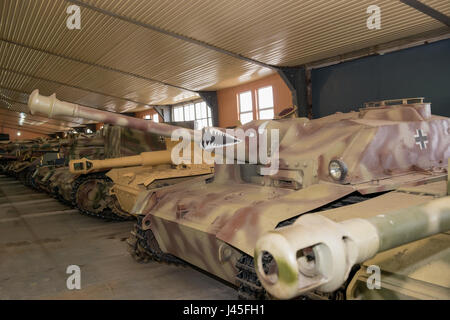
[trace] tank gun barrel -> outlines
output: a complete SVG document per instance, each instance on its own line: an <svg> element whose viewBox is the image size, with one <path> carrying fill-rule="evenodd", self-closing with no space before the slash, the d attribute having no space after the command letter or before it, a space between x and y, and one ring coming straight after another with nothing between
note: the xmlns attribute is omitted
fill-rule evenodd
<svg viewBox="0 0 450 320"><path fill-rule="evenodd" d="M104 123L126 127L167 137L172 137L175 132L177 134L176 138L188 139L198 144L203 149L210 152L213 151L224 156L245 162L249 160L249 143L241 143L247 140L253 140L257 144L259 135L266 131L258 129L253 136L245 136L242 130L242 136L239 137L229 132L225 129L216 127L208 127L196 132L193 130L171 125L149 121L106 111L103 111L59 100L56 98L55 94L47 97L39 94L39 92L36 88L31 94L28 101L28 105L32 114L38 113L52 118L54 116L66 116L74 118L81 118ZM234 149L232 155L225 152L224 148L231 145ZM237 152L238 145L244 146L243 152ZM261 164L259 152L253 153L259 158L255 161ZM266 135L263 140L267 141L268 137ZM276 135L274 140L278 140L278 135ZM263 164L267 164L267 161L263 162ZM180 129L184 130L176 132Z"/></svg>
<svg viewBox="0 0 450 320"><path fill-rule="evenodd" d="M311 290L315 290L323 292L332 292L338 289L346 280L352 267L371 258L380 252L430 236L450 230L450 197L446 196L429 202L423 205L408 208L386 214L365 219L355 218L338 223L318 214L308 214L301 217L292 225L268 233L262 236L257 242L255 250L255 265L258 277L263 285L270 294L281 299L289 299Z"/></svg>
<svg viewBox="0 0 450 320"><path fill-rule="evenodd" d="M166 124L163 124L127 116L120 114L95 109L86 107L76 104L62 101L57 99L55 94L47 97L39 94L39 90L35 89L31 94L28 101L29 108L32 114L38 113L47 116L51 118L55 116L66 116L74 118L81 118L99 122L133 128L138 130L155 133L156 134L167 137L171 137L173 131L180 128L179 127ZM187 129L193 138L194 137L193 130Z"/></svg>
<svg viewBox="0 0 450 320"><path fill-rule="evenodd" d="M115 168L116 167L145 166L151 166L163 164L171 164L171 150L164 150L162 151L144 152L138 155L118 158L99 160L90 160L85 158L76 160L70 160L69 165L70 172L76 174L85 174L97 171Z"/></svg>

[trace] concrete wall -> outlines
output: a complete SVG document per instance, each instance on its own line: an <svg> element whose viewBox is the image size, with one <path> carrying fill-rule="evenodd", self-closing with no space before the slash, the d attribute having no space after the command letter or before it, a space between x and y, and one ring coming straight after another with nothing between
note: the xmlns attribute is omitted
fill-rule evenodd
<svg viewBox="0 0 450 320"><path fill-rule="evenodd" d="M315 118L331 114L340 111L344 112L360 108L364 102L371 101L409 97L426 97L425 101L432 102L432 112L439 115L450 116L450 40L444 40L434 43L420 46L378 56L368 57L336 65L313 70L312 77L313 114Z"/></svg>

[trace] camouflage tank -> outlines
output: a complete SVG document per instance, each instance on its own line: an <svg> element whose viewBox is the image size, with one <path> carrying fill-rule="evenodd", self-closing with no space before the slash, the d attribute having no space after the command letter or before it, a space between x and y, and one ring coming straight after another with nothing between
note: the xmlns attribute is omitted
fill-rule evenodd
<svg viewBox="0 0 450 320"><path fill-rule="evenodd" d="M30 177L34 170L41 156L46 153L51 153L58 152L59 144L57 141L44 139L37 139L33 141L20 142L16 144L19 146L15 149L17 160L9 164L7 170L8 174L13 176L20 180L25 184L28 185L30 180Z"/></svg>
<svg viewBox="0 0 450 320"><path fill-rule="evenodd" d="M22 140L20 141L11 142L6 148L7 153L3 156L6 161L3 166L3 173L10 175L14 175L13 169L20 164L21 161L27 161L28 150L30 146L34 143L32 140Z"/></svg>
<svg viewBox="0 0 450 320"><path fill-rule="evenodd" d="M167 141L162 140L158 136L122 127L106 125L99 134L91 139L81 138L75 139L66 150L66 159L71 159L72 164L69 171L66 166L52 169L47 166L42 167L36 173L37 184L64 203L78 208L82 214L113 220L133 219L134 217L128 213L136 196L141 188L152 187L176 183L181 181L188 176L211 173L211 166L182 167L174 168L170 161L170 151L148 151L165 149ZM75 170L84 163L91 165L89 170ZM169 154L161 161L157 158L158 153ZM138 156L125 157L136 152L147 151ZM111 168L119 168L122 167L129 167L124 170L116 169L110 171ZM143 159L142 167L140 161L135 162L137 158ZM126 156L120 158L108 159L115 156ZM101 149L94 149L95 145L101 146ZM138 176L130 180L130 175ZM129 168L130 164L139 167ZM163 169L165 177L161 176ZM82 160L73 160L82 157ZM159 166L148 167L155 164ZM114 183L115 187L111 189Z"/></svg>
<svg viewBox="0 0 450 320"><path fill-rule="evenodd" d="M176 144L168 139L162 139L156 135L121 127L108 125L103 128L104 143L105 149L104 155L100 156L85 155L84 159L76 160L82 154L71 152L68 156L70 160L69 171L62 168L56 169L51 173L41 170L45 176L41 179L47 182L48 187L62 202L77 206L81 213L88 215L114 220L133 219L133 215L129 214L138 195L143 191L182 182L192 177L213 173L213 166L203 164L193 165L173 164L170 158L172 146ZM182 126L189 127L195 124L186 122ZM140 151L140 155L132 156L127 156Z"/></svg>
<svg viewBox="0 0 450 320"><path fill-rule="evenodd" d="M10 163L11 163L17 160L17 156L15 150L17 149L17 145L9 141L9 142L1 144L0 153L0 173L5 174L7 174L7 169Z"/></svg>
<svg viewBox="0 0 450 320"><path fill-rule="evenodd" d="M65 139L61 139L59 152L56 160L45 161L42 158L32 176L32 184L34 185L40 190L48 193L54 197L61 199L64 203L65 199L60 193L60 190L62 190L65 182L61 175L66 171L68 171L67 165L70 158L75 157L79 154L83 156L98 156L104 154L104 141L97 136L99 135L91 135L77 134L69 133Z"/></svg>
<svg viewBox="0 0 450 320"><path fill-rule="evenodd" d="M388 212L396 203L389 198L403 188L441 182L447 179L447 160L450 156L449 131L449 118L431 115L431 103L423 103L423 97L368 104L358 112L340 113L317 119L297 118L252 121L234 131L217 128L204 128L201 133L188 131L190 139L208 151L215 150L215 175L211 178L202 177L172 186L146 191L139 196L132 212L140 216L129 241L138 256L161 262L176 263L190 263L237 286L240 298L264 298L267 294L257 277L253 258L256 241L267 232L292 223L302 214L351 207L376 199ZM43 97L35 90L30 97L29 106L32 112L54 115L70 115L107 123L122 125L169 137L178 127L154 123L59 101L55 96ZM336 299L346 295L338 289L331 294L318 296L326 298Z"/></svg>
<svg viewBox="0 0 450 320"><path fill-rule="evenodd" d="M44 188L49 191L51 195L68 205L74 206L72 199L72 188L78 176L70 173L68 166L69 159L76 159L80 157L94 157L104 158L106 153L105 150L105 139L100 131L99 133L90 135L70 135L68 143L63 151L64 159L64 165L53 166L51 170L43 180L42 182L46 185Z"/></svg>
<svg viewBox="0 0 450 320"><path fill-rule="evenodd" d="M50 161L50 159L57 158L61 155L59 155L61 145L59 140L48 140L36 145L31 146L30 150L28 150L27 161L22 161L19 165L14 168L14 174L24 185L29 186L35 187L36 186L33 179L33 175L36 169L39 165L45 161Z"/></svg>
<svg viewBox="0 0 450 320"><path fill-rule="evenodd" d="M38 191L49 192L45 188L46 186L44 181L44 177L50 172L50 173L56 168L64 165L65 161L64 155L61 151L55 152L50 152L45 154L40 157L39 162L35 165L34 170L30 171L33 172L29 175L28 184L29 186Z"/></svg>

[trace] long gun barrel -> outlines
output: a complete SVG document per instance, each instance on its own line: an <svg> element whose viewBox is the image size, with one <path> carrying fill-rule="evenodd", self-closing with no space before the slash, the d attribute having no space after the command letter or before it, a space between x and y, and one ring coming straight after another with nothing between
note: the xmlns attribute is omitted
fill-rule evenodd
<svg viewBox="0 0 450 320"><path fill-rule="evenodd" d="M216 154L220 154L229 158L245 162L249 161L250 157L250 153L255 157L254 162L268 164L270 160L261 161L260 157L268 152L265 147L259 145L259 140L266 142L270 140L278 146L279 138L277 129L272 135L271 130L265 129L269 122L274 124L274 121L263 121L260 123L255 123L254 134L246 135L242 129L239 135L222 128L213 127L205 128L201 131L196 131L171 125L149 121L106 111L86 107L71 103L58 100L54 94L48 97L40 95L37 89L31 93L28 101L28 105L32 114L36 113L45 115L50 118L54 116L66 116L74 118L81 118L135 129L167 137L172 137L174 133L178 134L177 139L182 136L183 138L195 142L207 151L215 151ZM272 147L272 154L277 154L278 148ZM232 146L230 154L223 148ZM253 141L254 149L250 150L250 140ZM260 147L262 152L257 152ZM183 131L175 131L181 129ZM264 138L259 139L260 136Z"/></svg>
<svg viewBox="0 0 450 320"><path fill-rule="evenodd" d="M115 168L116 167L145 166L151 166L163 164L168 164L172 163L171 158L171 150L164 150L162 151L145 152L135 156L132 156L117 158L101 160L90 160L85 158L77 160L71 160L69 163L70 172L76 174L85 174L97 171Z"/></svg>
<svg viewBox="0 0 450 320"><path fill-rule="evenodd" d="M324 292L332 292L338 289L346 280L352 267L371 258L380 252L430 236L450 230L450 195L419 206L412 207L366 219L352 219L337 223L318 214L310 214L300 217L293 225L269 232L261 237L257 242L255 250L255 265L258 276L262 284L268 292L277 298L284 299L290 299L312 290Z"/></svg>
<svg viewBox="0 0 450 320"><path fill-rule="evenodd" d="M167 137L171 137L173 131L180 128L179 127L166 124L157 123L106 111L103 111L92 108L85 107L80 105L58 100L55 94L47 97L39 94L39 90L35 89L31 94L28 101L29 108L32 114L42 114L51 118L54 116L66 116L74 118L80 118L121 126L132 127L138 130L155 133L156 134ZM193 130L187 129L193 138L194 136Z"/></svg>

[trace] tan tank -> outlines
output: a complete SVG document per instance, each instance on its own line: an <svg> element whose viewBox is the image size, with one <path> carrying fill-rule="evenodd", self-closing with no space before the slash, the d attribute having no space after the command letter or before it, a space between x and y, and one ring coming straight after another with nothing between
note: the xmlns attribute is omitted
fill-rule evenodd
<svg viewBox="0 0 450 320"><path fill-rule="evenodd" d="M293 223L304 214L323 215L330 213L326 218L345 220L353 218L371 218L370 214L386 213L409 206L423 204L435 198L434 190L445 194L447 187L447 160L450 156L449 119L431 114L431 105L422 98L412 98L368 104L358 112L340 113L317 119L296 118L252 121L232 131L221 128L204 128L201 133L187 130L190 139L206 150L214 150L217 155L214 176L194 178L188 182L152 190L147 190L138 196L133 212L139 216L129 242L136 256L169 263L190 263L236 286L240 298L264 298L269 296L257 276L254 266L254 254L257 240L266 234ZM28 103L32 112L79 116L98 121L132 127L170 137L178 127L154 123L59 101L55 96L43 97L34 91ZM307 296L333 299L345 298L346 284L331 292L309 290ZM286 276L281 262L277 274ZM414 195L418 191L410 188L420 188L422 195ZM294 279L288 269L287 281ZM400 224L408 226L408 218Z"/></svg>
<svg viewBox="0 0 450 320"><path fill-rule="evenodd" d="M74 174L88 174L96 172L107 171L106 175L111 181L108 193L113 199L104 201L109 201L114 212L118 212L123 215L129 215L134 205L139 194L147 190L170 185L182 182L192 177L213 173L213 166L205 164L191 165L180 164L178 165L172 163L171 157L172 147L177 143L166 139L167 150L149 152L145 152L138 155L118 158L99 160L92 160L84 158L77 160L71 160L69 163L70 172ZM88 199L92 197L79 194L77 198L83 197ZM78 202L89 201L85 199L77 199Z"/></svg>

